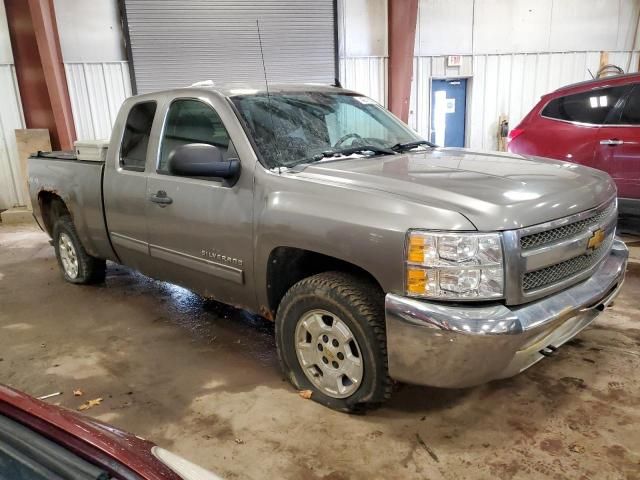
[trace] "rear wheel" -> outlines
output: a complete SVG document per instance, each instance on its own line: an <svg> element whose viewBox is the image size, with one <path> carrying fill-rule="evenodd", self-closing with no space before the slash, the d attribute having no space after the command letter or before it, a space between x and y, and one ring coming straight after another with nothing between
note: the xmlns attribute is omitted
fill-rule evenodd
<svg viewBox="0 0 640 480"><path fill-rule="evenodd" d="M68 214L58 218L54 226L53 232L54 244L57 259L65 280L77 284L89 284L102 282L105 278L106 268L106 264L105 260L93 257L86 252L80 241L72 221Z"/></svg>
<svg viewBox="0 0 640 480"><path fill-rule="evenodd" d="M392 384L387 372L386 340L384 326L384 294L372 281L342 272L326 272L302 280L291 288L281 302L276 318L276 338L281 366L292 384L300 390L311 390L313 400L335 409L350 412L378 405L390 397Z"/></svg>

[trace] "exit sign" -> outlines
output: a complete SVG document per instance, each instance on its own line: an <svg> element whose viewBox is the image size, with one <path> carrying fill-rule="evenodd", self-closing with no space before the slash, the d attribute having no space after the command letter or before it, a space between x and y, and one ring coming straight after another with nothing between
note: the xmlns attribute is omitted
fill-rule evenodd
<svg viewBox="0 0 640 480"><path fill-rule="evenodd" d="M457 67L461 66L462 60L461 56L459 55L451 55L447 57L447 66L450 67Z"/></svg>

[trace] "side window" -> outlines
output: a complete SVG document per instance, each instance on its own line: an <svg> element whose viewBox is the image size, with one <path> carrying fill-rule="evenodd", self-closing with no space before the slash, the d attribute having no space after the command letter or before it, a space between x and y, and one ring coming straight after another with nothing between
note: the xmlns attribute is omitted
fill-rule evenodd
<svg viewBox="0 0 640 480"><path fill-rule="evenodd" d="M617 123L624 125L640 125L640 85L637 85L631 93L627 99L622 112L620 120Z"/></svg>
<svg viewBox="0 0 640 480"><path fill-rule="evenodd" d="M589 91L557 98L551 101L542 111L542 116L555 119L591 124L604 124L607 117L625 91L627 86L621 87L613 87Z"/></svg>
<svg viewBox="0 0 640 480"><path fill-rule="evenodd" d="M120 152L120 166L124 169L136 171L144 171L147 151L152 125L157 105L156 102L142 102L133 106L129 112L122 141Z"/></svg>
<svg viewBox="0 0 640 480"><path fill-rule="evenodd" d="M171 152L180 146L192 143L202 143L215 146L220 149L225 160L236 156L230 137L219 116L209 105L197 100L186 99L174 101L170 107L167 116L160 149L160 158L158 166L158 173L168 174L168 160Z"/></svg>

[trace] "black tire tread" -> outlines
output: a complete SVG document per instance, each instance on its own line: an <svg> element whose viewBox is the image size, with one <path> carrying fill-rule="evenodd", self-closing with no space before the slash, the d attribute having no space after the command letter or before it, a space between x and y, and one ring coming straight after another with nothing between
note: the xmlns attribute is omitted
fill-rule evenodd
<svg viewBox="0 0 640 480"><path fill-rule="evenodd" d="M60 259L57 244L57 239L61 228L65 230L71 237L74 244L79 262L79 274L77 278L73 280L68 279L65 274L65 280L78 284L95 284L104 282L106 274L106 261L92 256L87 253L80 240L73 222L69 215L62 215L57 220L54 227L53 237L56 244L56 255L59 264L62 270L62 265Z"/></svg>
<svg viewBox="0 0 640 480"><path fill-rule="evenodd" d="M377 285L365 277L339 271L329 271L313 275L300 281L290 288L282 299L281 304L289 301L291 297L303 292L318 288L333 290L346 300L369 325L374 334L377 341L379 350L383 358L385 372L382 381L382 392L381 397L358 407L363 408L375 408L390 399L393 392L394 383L388 374L388 367L386 333L384 309L384 294Z"/></svg>

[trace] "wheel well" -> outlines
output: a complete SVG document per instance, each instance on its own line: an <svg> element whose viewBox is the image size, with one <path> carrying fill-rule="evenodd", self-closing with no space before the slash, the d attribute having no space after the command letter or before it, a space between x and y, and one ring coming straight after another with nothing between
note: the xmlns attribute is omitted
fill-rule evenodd
<svg viewBox="0 0 640 480"><path fill-rule="evenodd" d="M46 191L41 191L38 196L38 201L44 225L45 228L50 237L53 237L53 228L57 219L64 215L71 215L65 203L57 194Z"/></svg>
<svg viewBox="0 0 640 480"><path fill-rule="evenodd" d="M311 251L292 247L277 247L270 253L267 270L267 289L270 314L274 317L280 303L285 294L294 284L303 279L321 272L332 271L348 272L369 279L383 292L382 288L375 278L370 273L358 266L337 258Z"/></svg>

